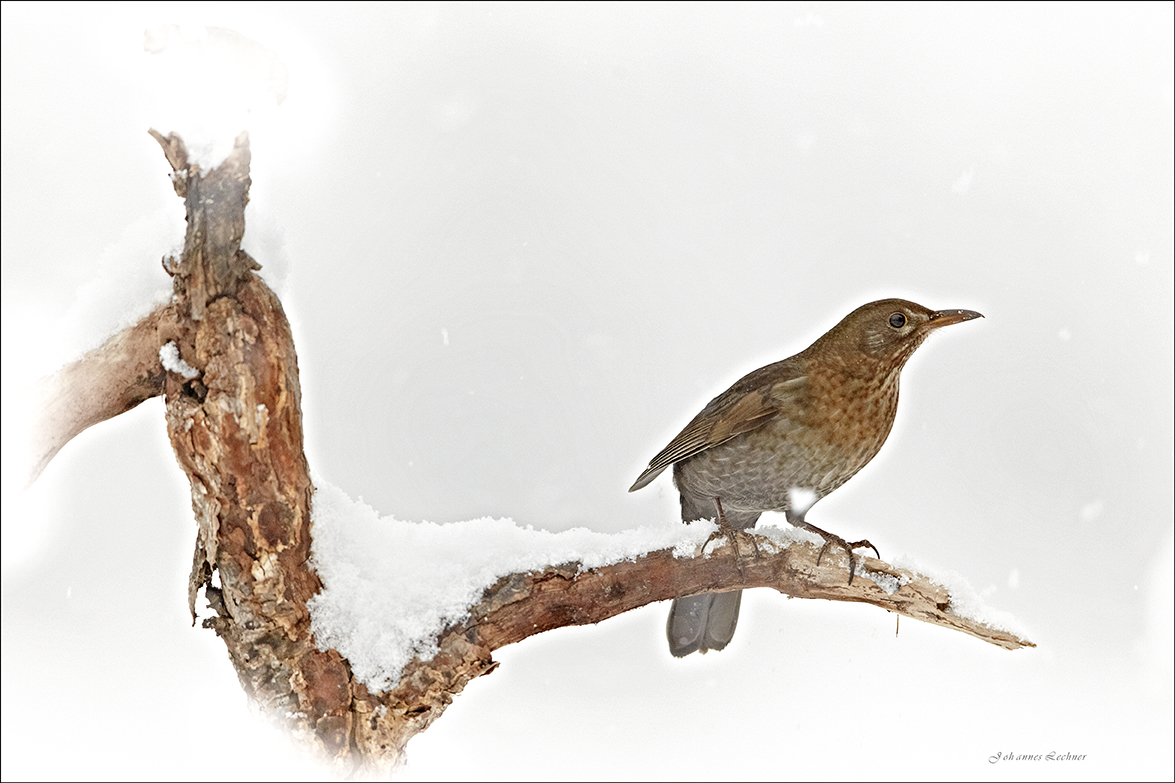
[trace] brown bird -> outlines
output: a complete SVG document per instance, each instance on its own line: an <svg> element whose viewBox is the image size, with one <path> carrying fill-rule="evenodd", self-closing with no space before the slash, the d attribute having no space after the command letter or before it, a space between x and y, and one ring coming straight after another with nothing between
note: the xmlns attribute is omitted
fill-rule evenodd
<svg viewBox="0 0 1175 783"><path fill-rule="evenodd" d="M980 313L967 310L934 311L902 299L886 299L861 306L801 353L751 372L711 401L652 461L628 491L644 487L671 465L680 497L683 522L714 518L725 533L753 528L763 511L783 512L791 524L816 533L849 552L850 583L855 565L853 549L872 545L863 540L851 544L804 521L809 506L844 484L877 454L890 432L898 403L899 375L905 363L930 333L938 328L982 317ZM741 590L676 598L666 624L670 650L675 657L725 648L734 634L741 600Z"/></svg>

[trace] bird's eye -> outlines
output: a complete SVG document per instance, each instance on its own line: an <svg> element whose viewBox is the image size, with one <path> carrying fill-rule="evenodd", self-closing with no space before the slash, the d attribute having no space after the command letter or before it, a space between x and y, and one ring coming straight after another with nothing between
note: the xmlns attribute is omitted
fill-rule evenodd
<svg viewBox="0 0 1175 783"><path fill-rule="evenodd" d="M907 322L906 316L900 312L896 312L891 314L888 320L891 327L898 329L902 328Z"/></svg>

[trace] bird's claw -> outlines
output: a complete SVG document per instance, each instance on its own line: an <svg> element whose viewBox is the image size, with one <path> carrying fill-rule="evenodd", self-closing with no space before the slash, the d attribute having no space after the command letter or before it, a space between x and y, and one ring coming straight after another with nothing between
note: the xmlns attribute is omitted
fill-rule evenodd
<svg viewBox="0 0 1175 783"><path fill-rule="evenodd" d="M701 548L701 552L704 556L707 547L714 539L725 538L729 539L734 550L736 564L741 578L745 579L746 575L745 568L739 545L740 536L745 535L750 542L754 553L754 558L757 560L762 556L755 536L750 532L736 529L722 523L726 520L720 520L717 529L711 533Z"/></svg>
<svg viewBox="0 0 1175 783"><path fill-rule="evenodd" d="M850 549L865 548L869 548L873 550L877 559L881 559L879 552L875 546L869 540L860 540L862 541L853 542L848 545Z"/></svg>
<svg viewBox="0 0 1175 783"><path fill-rule="evenodd" d="M740 531L725 526L719 525L718 529L711 533L702 547L701 551L704 556L706 548L714 539L721 538L725 538L729 539L734 550L736 561L736 565L740 573L740 577L745 579L745 569L738 544L738 538ZM756 554L758 558L758 548L752 537L752 541Z"/></svg>
<svg viewBox="0 0 1175 783"><path fill-rule="evenodd" d="M701 549L701 553L704 557L707 546L714 540L720 538L729 537L730 533L727 529L720 526L713 532L712 532L704 543Z"/></svg>
<svg viewBox="0 0 1175 783"><path fill-rule="evenodd" d="M821 549L817 559L817 566L821 564L822 557L832 544L837 544L846 551L849 557L849 585L852 585L857 565L857 557L854 553L854 549L867 547L873 550L879 560L880 555L876 547L867 540L863 540L850 543L839 537L829 533L821 531L825 539L824 545Z"/></svg>

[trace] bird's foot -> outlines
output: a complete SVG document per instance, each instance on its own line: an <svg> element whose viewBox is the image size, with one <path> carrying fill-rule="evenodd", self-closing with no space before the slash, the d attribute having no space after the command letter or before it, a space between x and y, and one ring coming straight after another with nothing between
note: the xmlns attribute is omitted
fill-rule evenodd
<svg viewBox="0 0 1175 783"><path fill-rule="evenodd" d="M819 553L817 560L817 566L819 566L824 555L831 545L835 543L842 547L847 552L849 559L849 584L851 587L855 575L856 565L856 559L852 549L848 543L843 539L837 536L829 534L825 534L825 542Z"/></svg>
<svg viewBox="0 0 1175 783"><path fill-rule="evenodd" d="M845 550L849 557L849 586L853 582L857 564L857 557L853 551L858 548L871 548L879 560L880 555L876 547L866 539L850 543L840 537L823 530L809 523L797 521L795 524L823 537L825 542L818 555L817 566L819 566L826 551L834 544L838 545Z"/></svg>
<svg viewBox="0 0 1175 783"><path fill-rule="evenodd" d="M704 543L701 550L702 554L704 557L706 549L713 540L718 539L731 537L731 531L720 526L716 530L711 533Z"/></svg>
<svg viewBox="0 0 1175 783"><path fill-rule="evenodd" d="M720 521L718 529L711 533L704 544L701 551L704 556L706 549L710 542L716 539L726 538L730 541L735 554L736 564L740 574L740 577L745 578L745 568L738 543L740 531L724 525L722 525ZM756 557L758 557L758 548L752 536L752 543L756 553Z"/></svg>
<svg viewBox="0 0 1175 783"><path fill-rule="evenodd" d="M736 529L727 522L720 499L715 498L717 513L716 522L719 528L711 533L701 549L703 555L710 542L717 538L725 538L729 539L734 550L737 566L741 577L745 579L745 569L739 545L740 534L745 534L750 542L754 551L755 559L759 559L761 555L755 536L749 532Z"/></svg>

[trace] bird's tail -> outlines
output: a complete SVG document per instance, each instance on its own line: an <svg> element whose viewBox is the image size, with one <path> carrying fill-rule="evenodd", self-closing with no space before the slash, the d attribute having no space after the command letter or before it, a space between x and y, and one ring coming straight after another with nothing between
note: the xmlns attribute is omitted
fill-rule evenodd
<svg viewBox="0 0 1175 783"><path fill-rule="evenodd" d="M674 599L667 622L667 635L671 654L676 657L683 657L697 651L704 653L710 650L721 650L730 642L736 628L741 601L742 589L720 593L707 593Z"/></svg>

